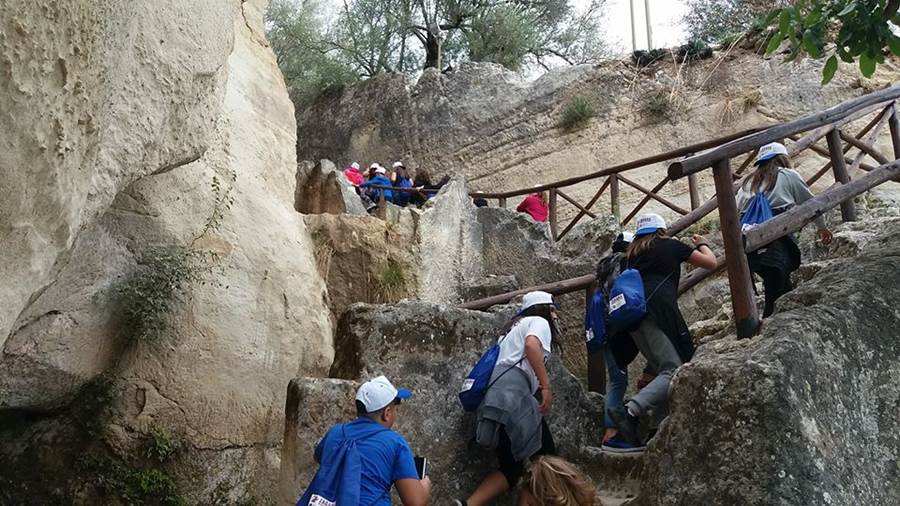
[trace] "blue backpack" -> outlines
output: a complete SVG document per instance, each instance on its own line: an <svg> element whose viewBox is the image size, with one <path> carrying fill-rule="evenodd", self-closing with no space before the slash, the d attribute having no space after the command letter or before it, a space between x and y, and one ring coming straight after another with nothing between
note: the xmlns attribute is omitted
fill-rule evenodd
<svg viewBox="0 0 900 506"><path fill-rule="evenodd" d="M358 506L360 501L361 479L362 470L357 442L370 437L389 429L382 429L357 439L343 438L333 453L321 459L320 466L311 483L295 506ZM343 435L345 425L341 425L341 430Z"/></svg>
<svg viewBox="0 0 900 506"><path fill-rule="evenodd" d="M773 218L773 213L767 198L763 192L757 192L753 197L749 205L741 218L742 230L765 222Z"/></svg>
<svg viewBox="0 0 900 506"><path fill-rule="evenodd" d="M481 403L487 390L497 381L510 370L518 365L524 358L524 356L517 362L504 371L492 383L490 380L499 357L501 338L497 343L492 346L482 355L468 374L458 395L464 410L468 412L472 412L476 410Z"/></svg>
<svg viewBox="0 0 900 506"><path fill-rule="evenodd" d="M649 296L645 297L644 285L640 272L633 268L628 268L617 277L610 292L609 300L608 333L616 333L626 331L630 331L644 319L647 313L647 303L655 294L658 290L672 275L671 273L659 283Z"/></svg>
<svg viewBox="0 0 900 506"><path fill-rule="evenodd" d="M587 311L585 320L587 352L590 354L596 353L607 340L607 327L606 322L608 310L606 297L602 289L598 288L593 295Z"/></svg>

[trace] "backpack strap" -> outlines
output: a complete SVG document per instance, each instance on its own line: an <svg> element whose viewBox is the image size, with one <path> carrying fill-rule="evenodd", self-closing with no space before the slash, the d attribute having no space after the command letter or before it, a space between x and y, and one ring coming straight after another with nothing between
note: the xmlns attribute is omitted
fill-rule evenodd
<svg viewBox="0 0 900 506"><path fill-rule="evenodd" d="M662 280L644 301L649 302L663 284L669 280L674 273L674 271L673 271Z"/></svg>

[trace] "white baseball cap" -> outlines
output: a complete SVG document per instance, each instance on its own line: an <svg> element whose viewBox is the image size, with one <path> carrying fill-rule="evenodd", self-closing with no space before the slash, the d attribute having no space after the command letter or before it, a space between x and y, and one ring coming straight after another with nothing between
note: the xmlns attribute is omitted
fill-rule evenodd
<svg viewBox="0 0 900 506"><path fill-rule="evenodd" d="M637 229L634 234L634 237L640 236L653 233L660 229L666 229L667 227L665 220L660 215L653 213L647 213L640 217L637 222Z"/></svg>
<svg viewBox="0 0 900 506"><path fill-rule="evenodd" d="M386 173L386 169L383 167L379 166L375 169L375 173L378 174L384 174Z"/></svg>
<svg viewBox="0 0 900 506"><path fill-rule="evenodd" d="M775 157L775 156L782 155L788 156L788 152L786 148L782 143L774 142L762 146L759 150L754 164L758 164L763 161L768 160Z"/></svg>
<svg viewBox="0 0 900 506"><path fill-rule="evenodd" d="M376 161L369 166L369 169L376 169L380 167L380 166Z"/></svg>
<svg viewBox="0 0 900 506"><path fill-rule="evenodd" d="M555 305L552 294L542 291L533 291L524 295L520 309L520 313L533 306L543 304L551 304Z"/></svg>
<svg viewBox="0 0 900 506"><path fill-rule="evenodd" d="M381 410L398 399L407 399L412 396L412 392L408 390L395 388L385 376L381 375L362 384L359 388L356 395L356 400L361 402L364 406L367 413L371 413Z"/></svg>
<svg viewBox="0 0 900 506"><path fill-rule="evenodd" d="M353 168L358 170L360 167L359 163L358 162L354 162L349 165Z"/></svg>
<svg viewBox="0 0 900 506"><path fill-rule="evenodd" d="M392 168L397 169L395 168L401 167L405 167L403 163L400 161L396 161L392 164Z"/></svg>
<svg viewBox="0 0 900 506"><path fill-rule="evenodd" d="M627 231L622 231L619 235L622 241L627 243L631 243L633 241L635 234L632 233Z"/></svg>

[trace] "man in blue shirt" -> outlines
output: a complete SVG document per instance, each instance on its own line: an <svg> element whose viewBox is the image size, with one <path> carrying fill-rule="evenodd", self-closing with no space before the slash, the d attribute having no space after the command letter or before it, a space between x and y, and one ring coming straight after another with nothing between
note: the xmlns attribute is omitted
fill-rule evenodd
<svg viewBox="0 0 900 506"><path fill-rule="evenodd" d="M317 445L314 454L316 461L320 463L336 450L344 438L351 438L357 441L361 462L360 505L373 506L391 506L390 489L394 484L404 506L426 506L430 500L432 484L429 477L418 478L412 451L404 438L390 428L396 423L400 402L413 394L408 390L395 388L385 376L379 376L363 384L356 393L356 405L359 418L351 422L332 427Z"/></svg>

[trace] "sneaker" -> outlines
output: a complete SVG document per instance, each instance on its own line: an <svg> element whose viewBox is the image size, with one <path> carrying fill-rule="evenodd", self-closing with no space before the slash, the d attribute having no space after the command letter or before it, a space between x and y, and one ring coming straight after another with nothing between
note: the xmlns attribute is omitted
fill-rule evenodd
<svg viewBox="0 0 900 506"><path fill-rule="evenodd" d="M618 453L622 454L629 453L637 453L642 452L646 449L645 445L636 445L626 441L622 436L617 435L602 443L601 450L608 453Z"/></svg>
<svg viewBox="0 0 900 506"><path fill-rule="evenodd" d="M617 436L636 447L641 447L642 443L638 435L639 421L638 417L630 415L624 406L608 409L610 416L615 423L619 431Z"/></svg>

